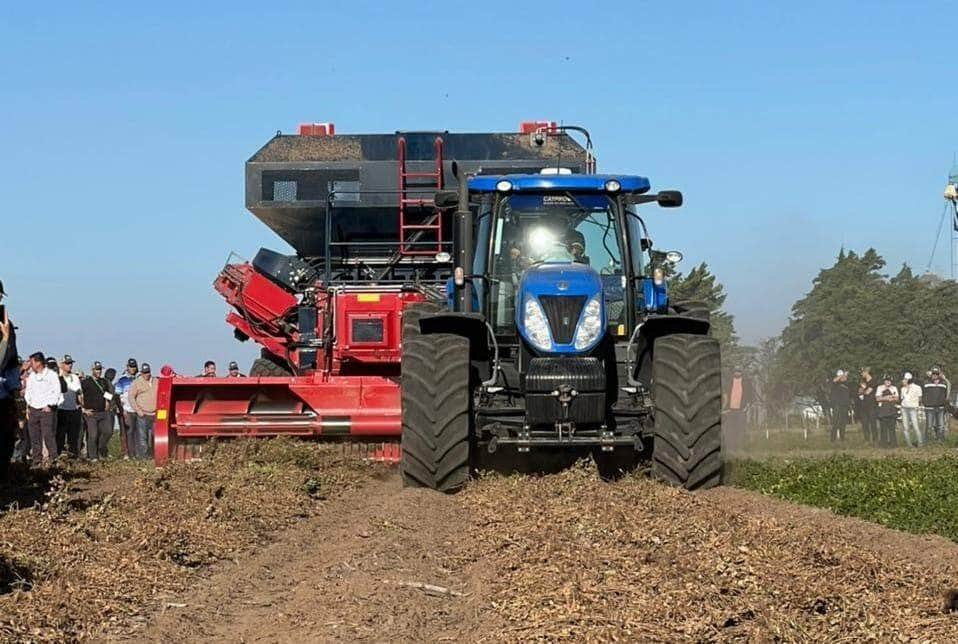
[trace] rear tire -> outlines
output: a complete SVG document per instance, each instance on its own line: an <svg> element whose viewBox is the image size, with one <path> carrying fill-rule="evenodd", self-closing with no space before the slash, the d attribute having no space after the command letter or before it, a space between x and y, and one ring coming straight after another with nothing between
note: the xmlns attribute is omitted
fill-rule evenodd
<svg viewBox="0 0 958 644"><path fill-rule="evenodd" d="M471 400L469 350L468 340L460 336L447 334L433 334L425 336L417 335L404 341L402 358L401 397L402 412L401 467L404 485L412 487L426 487L446 493L455 492L467 482L469 475L471 432Z"/></svg>
<svg viewBox="0 0 958 644"><path fill-rule="evenodd" d="M709 488L720 484L723 467L721 439L721 396L720 351L718 341L708 336L684 334L663 336L655 341L653 349L653 393L655 417L652 462L652 475L666 483L692 490Z"/></svg>
<svg viewBox="0 0 958 644"><path fill-rule="evenodd" d="M250 377L288 377L292 376L292 372L288 368L283 366L272 360L264 358L257 358L252 363L249 374Z"/></svg>

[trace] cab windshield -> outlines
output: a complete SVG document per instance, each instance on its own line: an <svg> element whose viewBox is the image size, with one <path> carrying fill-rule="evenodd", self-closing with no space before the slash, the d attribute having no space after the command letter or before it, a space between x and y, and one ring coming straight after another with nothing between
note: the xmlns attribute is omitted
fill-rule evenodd
<svg viewBox="0 0 958 644"><path fill-rule="evenodd" d="M510 333L514 328L515 296L522 273L530 267L546 263L575 263L588 265L601 275L611 324L623 314L623 282L622 255L619 243L620 236L614 203L607 196L599 194L550 193L546 194L514 194L500 200L493 221L491 252L490 319L497 333Z"/></svg>

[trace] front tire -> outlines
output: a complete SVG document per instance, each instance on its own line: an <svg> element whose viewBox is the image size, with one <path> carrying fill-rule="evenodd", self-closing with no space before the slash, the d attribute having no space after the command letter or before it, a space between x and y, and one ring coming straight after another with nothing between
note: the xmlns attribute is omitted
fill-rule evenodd
<svg viewBox="0 0 958 644"><path fill-rule="evenodd" d="M404 485L412 487L426 487L446 493L454 492L464 486L469 477L471 430L471 402L469 344L464 337L448 334L433 334L425 336L415 335L404 340L401 368L402 448L401 468Z"/></svg>
<svg viewBox="0 0 958 644"><path fill-rule="evenodd" d="M653 476L669 484L692 490L709 488L720 484L723 467L721 436L721 365L719 344L715 339L704 335L676 334L661 337L654 342L653 353L654 438L653 442L652 471Z"/></svg>
<svg viewBox="0 0 958 644"><path fill-rule="evenodd" d="M441 310L438 305L430 301L414 302L402 310L402 339L403 343L413 338L421 335L420 321L422 317L436 313Z"/></svg>

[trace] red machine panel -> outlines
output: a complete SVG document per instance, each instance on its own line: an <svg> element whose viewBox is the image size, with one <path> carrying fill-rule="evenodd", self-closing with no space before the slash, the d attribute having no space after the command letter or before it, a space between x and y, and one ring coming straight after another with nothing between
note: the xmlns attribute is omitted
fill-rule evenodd
<svg viewBox="0 0 958 644"><path fill-rule="evenodd" d="M365 363L400 363L401 316L404 306L424 299L422 294L417 292L384 292L364 291L356 292L344 291L335 296L335 330L336 340L333 359L341 364L352 362Z"/></svg>

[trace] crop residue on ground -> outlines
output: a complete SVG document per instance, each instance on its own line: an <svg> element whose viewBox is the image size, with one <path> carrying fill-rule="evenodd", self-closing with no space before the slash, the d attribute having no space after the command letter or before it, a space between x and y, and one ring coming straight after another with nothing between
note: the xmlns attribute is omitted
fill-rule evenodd
<svg viewBox="0 0 958 644"><path fill-rule="evenodd" d="M341 459L335 451L313 445L283 441L233 443L222 447L202 463L176 463L162 470L129 462L94 465L69 465L49 473L21 472L16 491L21 507L32 502L31 489L41 500L31 508L7 511L0 519L0 638L13 641L61 641L91 637L103 632L133 632L164 601L185 589L194 570L231 557L268 539L270 534L314 510L319 498L359 484L366 476L359 461Z"/></svg>
<svg viewBox="0 0 958 644"><path fill-rule="evenodd" d="M488 599L510 627L496 636L508 639L711 641L737 638L786 641L835 639L888 641L894 636L911 634L932 641L953 641L958 634L956 618L942 613L942 593L957 579L954 560L925 570L890 550L869 548L878 527L838 520L824 513L812 520L798 507L793 521L790 506L736 490L722 489L697 495L668 488L637 475L610 486L598 481L590 469L580 467L551 477L491 477L468 489L463 497L475 516L474 544L498 571Z"/></svg>

